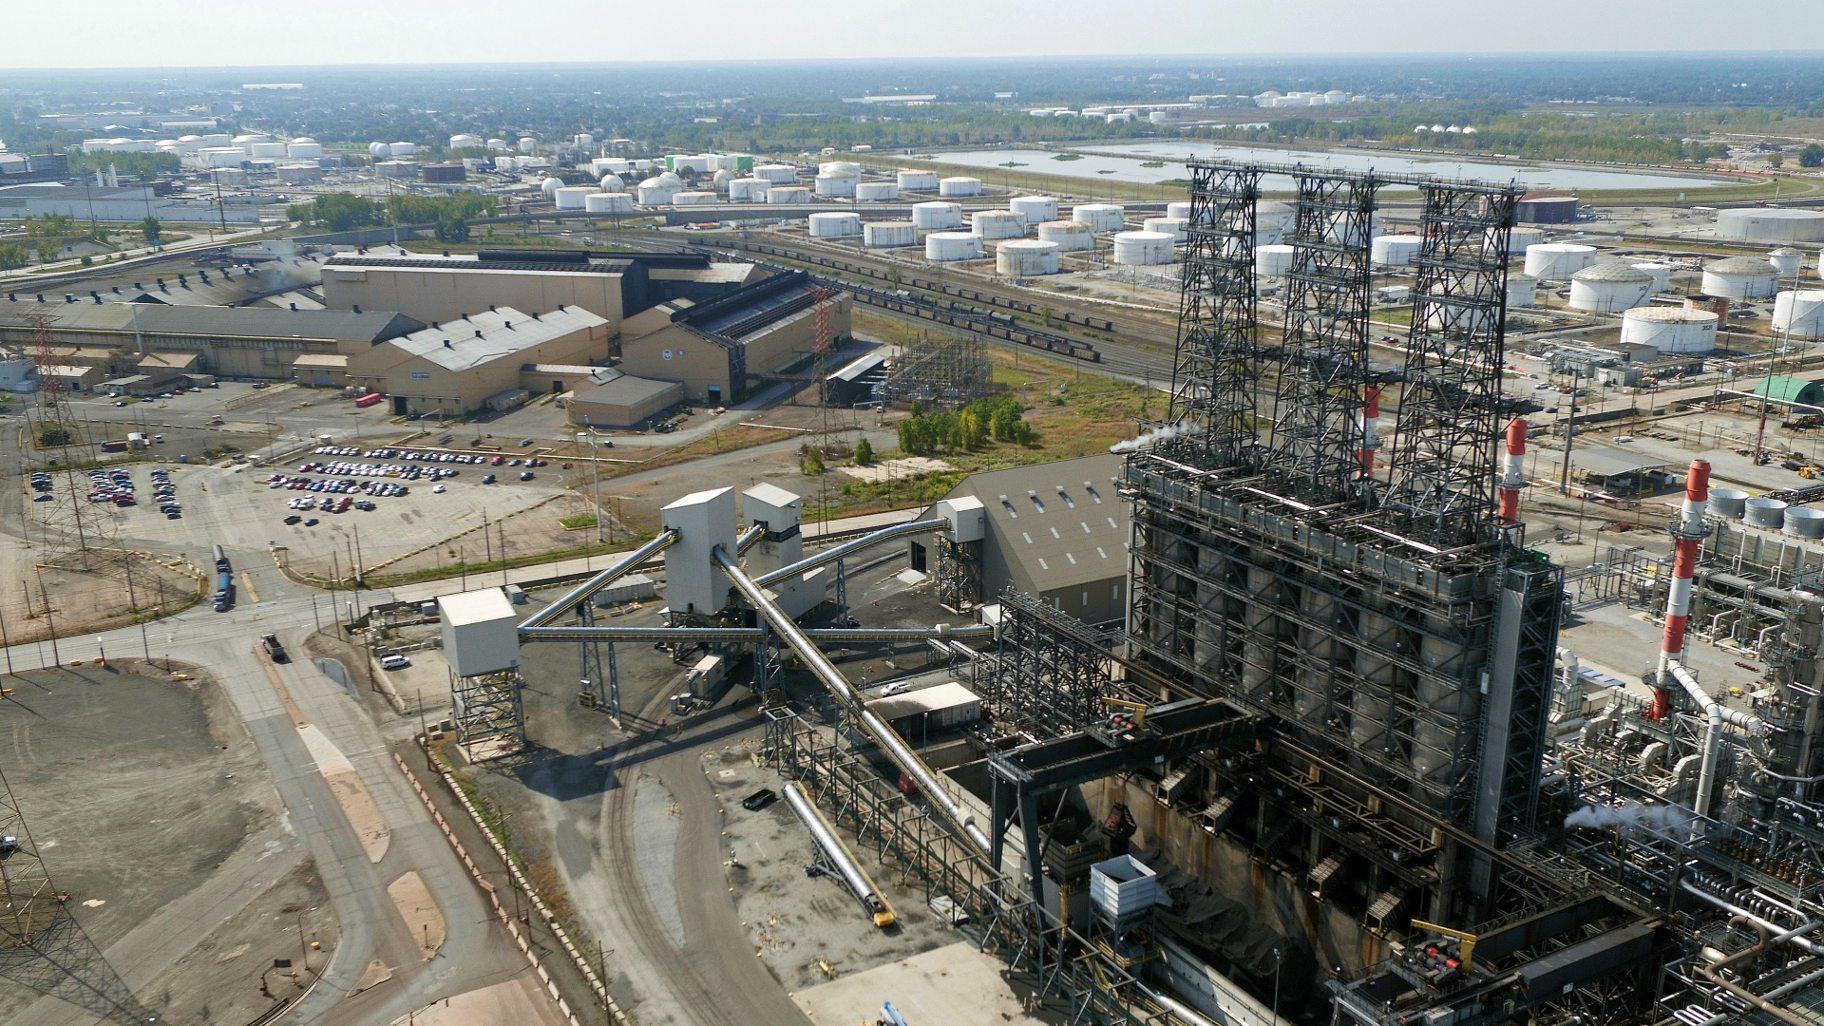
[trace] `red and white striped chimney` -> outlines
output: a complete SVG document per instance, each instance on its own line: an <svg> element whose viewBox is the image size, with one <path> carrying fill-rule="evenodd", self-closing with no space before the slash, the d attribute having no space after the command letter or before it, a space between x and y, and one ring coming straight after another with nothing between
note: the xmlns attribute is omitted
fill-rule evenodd
<svg viewBox="0 0 1824 1026"><path fill-rule="evenodd" d="M1694 574L1701 542L1709 530L1704 519L1711 466L1706 460L1693 460L1689 467L1684 498L1678 520L1670 529L1675 544L1672 578L1670 586L1656 683L1658 692L1653 705L1656 720L1670 705L1669 664L1682 656L1691 598Z"/></svg>
<svg viewBox="0 0 1824 1026"><path fill-rule="evenodd" d="M1501 524L1505 526L1517 525L1521 490L1525 485L1523 466L1528 425L1523 419L1515 418L1506 428L1506 449L1498 495L1498 513Z"/></svg>
<svg viewBox="0 0 1824 1026"><path fill-rule="evenodd" d="M1363 476L1372 478L1375 470L1376 456L1380 443L1378 435L1378 422L1380 414L1380 403L1381 387L1372 385L1366 387L1364 393L1364 405L1361 417L1361 434L1359 456Z"/></svg>

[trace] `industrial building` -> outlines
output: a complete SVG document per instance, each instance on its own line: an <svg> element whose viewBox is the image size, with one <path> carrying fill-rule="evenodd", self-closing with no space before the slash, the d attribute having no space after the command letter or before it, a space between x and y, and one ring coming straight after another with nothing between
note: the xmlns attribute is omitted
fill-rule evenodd
<svg viewBox="0 0 1824 1026"><path fill-rule="evenodd" d="M939 577L939 589L963 607L992 603L1009 588L1032 596L1071 617L1091 624L1120 621L1127 613L1128 544L1132 533L1128 505L1117 496L1123 460L1116 454L1101 455L972 474L920 517L927 520L964 506L980 510L984 526L980 540L953 547L917 538L909 543L910 566Z"/></svg>
<svg viewBox="0 0 1824 1026"><path fill-rule="evenodd" d="M19 220L56 215L71 217L85 223L91 219L108 222L138 222L149 215L167 223L217 223L223 219L236 224L258 223L263 213L259 205L217 204L212 197L186 197L179 195L159 195L151 186L101 186L47 182L28 184L6 184L0 178L0 220Z"/></svg>
<svg viewBox="0 0 1824 1026"><path fill-rule="evenodd" d="M567 402L568 421L573 425L613 428L636 428L648 424L685 400L685 385L678 381L663 381L626 374L621 374L601 383L575 392Z"/></svg>
<svg viewBox="0 0 1824 1026"><path fill-rule="evenodd" d="M348 355L347 374L349 384L388 395L394 414L450 418L464 416L486 408L505 409L523 402L532 391L542 391L551 374L538 372L538 365L584 365L609 358L608 319L578 307L561 307L541 313L525 313L509 307L497 307L445 322L437 322Z"/></svg>

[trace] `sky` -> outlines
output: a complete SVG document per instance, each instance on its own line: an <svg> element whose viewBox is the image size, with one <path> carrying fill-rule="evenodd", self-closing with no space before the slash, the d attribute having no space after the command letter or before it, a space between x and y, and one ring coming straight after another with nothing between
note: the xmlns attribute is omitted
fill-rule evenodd
<svg viewBox="0 0 1824 1026"><path fill-rule="evenodd" d="M1262 54L1426 52L1681 51L1824 49L1824 1L1808 0L1421 0L698 0L676 5L645 0L488 0L133 0L0 0L0 68L189 67L396 63L404 64L783 59L834 57L963 57L1107 54Z"/></svg>

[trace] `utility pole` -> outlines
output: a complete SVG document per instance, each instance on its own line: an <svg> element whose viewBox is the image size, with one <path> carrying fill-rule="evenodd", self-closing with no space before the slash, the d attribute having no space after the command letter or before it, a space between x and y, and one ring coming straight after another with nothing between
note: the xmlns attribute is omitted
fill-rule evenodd
<svg viewBox="0 0 1824 1026"><path fill-rule="evenodd" d="M1569 496L1569 477L1573 445L1576 432L1575 418L1581 377L1580 368L1573 368L1573 374L1568 416L1565 421L1565 449L1561 475L1560 490L1562 494Z"/></svg>

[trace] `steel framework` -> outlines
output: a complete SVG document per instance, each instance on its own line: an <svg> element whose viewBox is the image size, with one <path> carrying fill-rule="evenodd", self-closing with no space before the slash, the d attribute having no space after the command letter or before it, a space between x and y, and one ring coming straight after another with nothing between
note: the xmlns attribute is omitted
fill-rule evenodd
<svg viewBox="0 0 1824 1026"><path fill-rule="evenodd" d="M991 368L984 343L978 336L959 336L925 337L903 353L889 374L875 389L875 396L882 402L904 404L915 402L938 408L961 407L987 394L991 383Z"/></svg>
<svg viewBox="0 0 1824 1026"><path fill-rule="evenodd" d="M525 681L516 668L498 672L464 677L450 673L450 683L457 737L465 756L471 763L504 756L520 750L527 740L521 693Z"/></svg>
<svg viewBox="0 0 1824 1026"><path fill-rule="evenodd" d="M1046 739L1074 731L1107 715L1103 698L1123 696L1127 691L1113 680L1107 640L1049 605L1011 589L1001 596L1002 620L991 671L977 675L978 693L990 707L997 725Z"/></svg>
<svg viewBox="0 0 1824 1026"><path fill-rule="evenodd" d="M1188 245L1182 263L1179 337L1175 356L1169 422L1189 428L1170 448L1179 458L1205 469L1240 464L1256 445L1256 392L1260 361L1255 260L1256 212L1261 172L1259 168L1193 161Z"/></svg>

